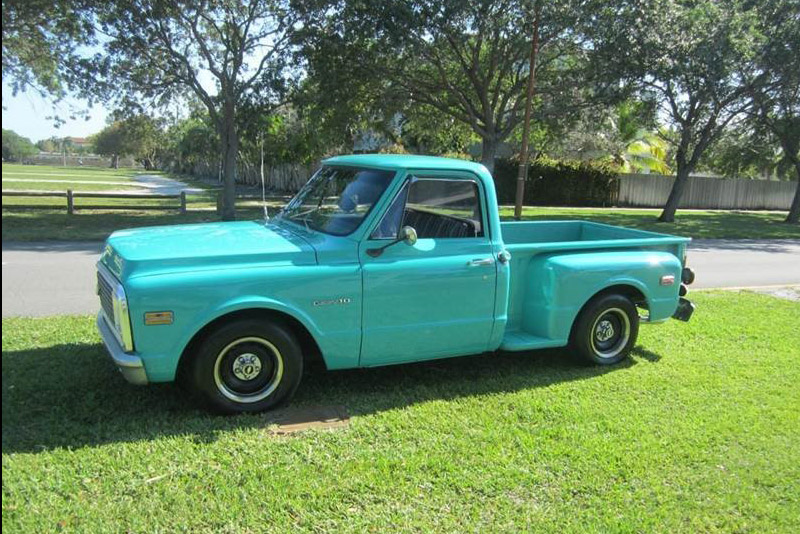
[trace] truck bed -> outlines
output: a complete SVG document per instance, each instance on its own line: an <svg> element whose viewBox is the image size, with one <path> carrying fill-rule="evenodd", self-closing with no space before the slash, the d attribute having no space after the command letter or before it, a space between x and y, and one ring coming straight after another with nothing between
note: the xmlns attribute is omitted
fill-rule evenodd
<svg viewBox="0 0 800 534"><path fill-rule="evenodd" d="M690 239L652 232L585 221L524 221L522 222L501 222L502 237L509 250L540 249L544 247L551 250L617 247L646 246L687 243Z"/></svg>
<svg viewBox="0 0 800 534"><path fill-rule="evenodd" d="M642 260L642 252L653 252L652 259L664 258L664 252L680 260L690 239L634 229L584 221L534 221L530 222L501 222L502 237L506 248L511 254L509 289L508 316L501 348L505 350L528 350L566 345L573 318L579 309L564 300L568 293L585 293L591 297L594 287L580 287L590 278L589 271L602 270L604 261L618 261L621 266L630 261ZM571 282L559 276L558 284L553 280L549 258L571 256L585 275ZM558 285L568 283L569 287Z"/></svg>

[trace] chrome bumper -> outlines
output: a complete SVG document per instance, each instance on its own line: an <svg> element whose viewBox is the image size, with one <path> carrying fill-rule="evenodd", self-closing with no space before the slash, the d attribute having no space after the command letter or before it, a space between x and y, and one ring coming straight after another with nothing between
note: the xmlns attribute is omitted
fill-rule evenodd
<svg viewBox="0 0 800 534"><path fill-rule="evenodd" d="M127 381L135 385L147 385L148 381L142 360L137 356L124 352L113 332L108 325L102 312L99 312L97 319L97 326L104 344L112 360Z"/></svg>

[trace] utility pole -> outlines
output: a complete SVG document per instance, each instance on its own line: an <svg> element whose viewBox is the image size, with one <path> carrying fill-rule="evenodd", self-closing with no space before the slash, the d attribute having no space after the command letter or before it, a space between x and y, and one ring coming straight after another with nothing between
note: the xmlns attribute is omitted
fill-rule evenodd
<svg viewBox="0 0 800 534"><path fill-rule="evenodd" d="M532 101L534 93L535 68L538 50L539 32L539 26L541 11L541 0L536 0L534 8L533 31L531 46L529 65L529 75L527 87L526 105L523 129L522 144L519 162L514 217L517 221L521 219L525 184L528 174L528 156L529 146L530 124L532 105Z"/></svg>

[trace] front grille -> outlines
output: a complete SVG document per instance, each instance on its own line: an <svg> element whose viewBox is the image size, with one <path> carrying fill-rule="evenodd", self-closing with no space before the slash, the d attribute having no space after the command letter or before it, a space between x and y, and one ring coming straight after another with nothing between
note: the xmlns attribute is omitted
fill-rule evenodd
<svg viewBox="0 0 800 534"><path fill-rule="evenodd" d="M98 291L102 309L109 321L113 323L114 319L113 302L113 288L98 270L97 277Z"/></svg>

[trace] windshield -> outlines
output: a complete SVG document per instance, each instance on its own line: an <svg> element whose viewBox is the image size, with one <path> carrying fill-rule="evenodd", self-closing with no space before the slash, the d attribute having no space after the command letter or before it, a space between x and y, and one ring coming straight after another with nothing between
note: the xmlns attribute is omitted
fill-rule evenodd
<svg viewBox="0 0 800 534"><path fill-rule="evenodd" d="M359 168L330 166L320 168L281 212L281 217L302 224L307 228L334 235L348 235L357 229L391 182L395 173L391 171Z"/></svg>

